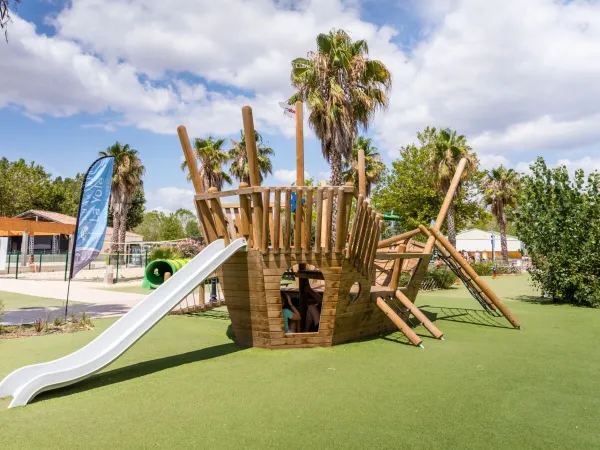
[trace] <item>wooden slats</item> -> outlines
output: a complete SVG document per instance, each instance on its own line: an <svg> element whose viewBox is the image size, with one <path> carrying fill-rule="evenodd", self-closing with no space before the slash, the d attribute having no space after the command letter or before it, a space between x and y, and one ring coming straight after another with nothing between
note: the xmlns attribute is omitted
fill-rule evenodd
<svg viewBox="0 0 600 450"><path fill-rule="evenodd" d="M331 187L327 189L327 201L326 205L327 211L327 215L325 218L326 226L323 234L324 238L324 247L326 253L331 253L332 247L332 216L333 206L334 188Z"/></svg>
<svg viewBox="0 0 600 450"><path fill-rule="evenodd" d="M268 208L270 197L270 190L268 189L263 192L263 204L268 206L262 208L262 228L260 248L263 253L267 251L268 247L269 233L269 206Z"/></svg>
<svg viewBox="0 0 600 450"><path fill-rule="evenodd" d="M316 207L316 212L315 235L315 251L317 254L321 253L321 238L323 215L323 188L317 188Z"/></svg>
<svg viewBox="0 0 600 450"><path fill-rule="evenodd" d="M290 244L291 222L291 190L286 190L285 209L285 219L283 236L284 250L286 253L290 251Z"/></svg>
<svg viewBox="0 0 600 450"><path fill-rule="evenodd" d="M306 198L304 215L304 233L302 247L303 250L311 250L312 221L313 199L313 189L309 188L304 188Z"/></svg>
<svg viewBox="0 0 600 450"><path fill-rule="evenodd" d="M279 252L280 247L280 239L281 217L281 189L275 189L274 220L274 230L273 237L272 246L275 252Z"/></svg>
<svg viewBox="0 0 600 450"><path fill-rule="evenodd" d="M296 201L295 203L296 207L294 215L295 224L294 229L294 248L296 253L300 252L302 248L302 224L303 220L302 195L302 189L295 189L296 193Z"/></svg>
<svg viewBox="0 0 600 450"><path fill-rule="evenodd" d="M337 193L337 206L336 229L336 234L335 249L336 253L341 253L344 249L346 240L345 223L345 197L343 187L339 187Z"/></svg>

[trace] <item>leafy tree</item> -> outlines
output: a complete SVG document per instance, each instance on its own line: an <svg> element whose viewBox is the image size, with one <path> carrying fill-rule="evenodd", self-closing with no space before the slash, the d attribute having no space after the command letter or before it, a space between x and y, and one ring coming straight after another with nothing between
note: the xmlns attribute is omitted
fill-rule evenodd
<svg viewBox="0 0 600 450"><path fill-rule="evenodd" d="M158 241L163 240L161 233L162 222L165 216L164 213L156 211L149 211L144 214L142 222L134 229L135 232L143 236L145 241Z"/></svg>
<svg viewBox="0 0 600 450"><path fill-rule="evenodd" d="M186 237L190 238L194 238L198 239L202 237L202 234L197 220L193 220L193 221L188 222L184 229Z"/></svg>
<svg viewBox="0 0 600 450"><path fill-rule="evenodd" d="M46 172L42 166L37 164L33 161L28 163L22 158L16 161L10 161L6 158L0 159L0 216L11 217L30 209L46 209L51 199L52 187L52 183L50 174Z"/></svg>
<svg viewBox="0 0 600 450"><path fill-rule="evenodd" d="M410 145L401 148L399 158L392 162L392 167L383 177L382 182L375 188L372 198L373 203L379 211L392 212L400 217L397 224L398 232L414 229L420 224L429 224L431 220L435 219L443 202L443 198L437 188L434 176L427 166L430 158L430 148L422 141L420 146ZM454 202L455 208L455 220L457 229L463 229L486 216L486 213L477 200L476 195L477 191L478 175L471 180L465 182ZM448 230L444 224L443 231Z"/></svg>
<svg viewBox="0 0 600 450"><path fill-rule="evenodd" d="M382 177L385 172L385 165L382 161L376 147L372 146L372 142L371 138L366 138L360 135L355 142L353 148L353 152L350 160L346 161L344 165L344 171L341 175L345 181L352 181L357 187L359 182L358 163L358 153L361 148L364 152L365 158L366 186L366 195L370 196L372 185L380 182Z"/></svg>
<svg viewBox="0 0 600 450"><path fill-rule="evenodd" d="M501 246L504 262L508 264L508 249L506 235L507 235L506 226L507 222L506 207L516 208L517 204L517 199L519 187L519 174L512 169L507 169L502 165L499 167L487 172L482 182L482 189L484 205L491 206L491 210L500 228L501 242Z"/></svg>
<svg viewBox="0 0 600 450"><path fill-rule="evenodd" d="M68 178L56 177L52 183L50 194L50 198L47 205L44 209L51 211L57 212L71 216L77 216L84 174L77 173L75 178Z"/></svg>
<svg viewBox="0 0 600 450"><path fill-rule="evenodd" d="M324 157L330 163L332 171L331 185L342 185L342 159L351 157L353 144L358 132L359 123L365 130L369 126L376 110L387 106L388 100L387 94L392 84L390 72L382 61L368 59L368 46L365 40L352 41L346 31L333 29L329 33L316 36L317 51L308 53L307 58L297 58L292 61L291 84L298 91L287 101L290 105L301 99L306 103L310 111L308 122L321 142L321 146Z"/></svg>
<svg viewBox="0 0 600 450"><path fill-rule="evenodd" d="M114 156L114 165L110 203L110 208L113 218L113 227L115 231L113 239L117 242L112 244L111 252L115 253L118 251L123 253L126 234L127 216L135 193L142 188L142 178L145 172L145 169L138 155L138 151L130 148L128 144L122 145L117 141L113 146L109 147L106 151L99 151L100 156Z"/></svg>
<svg viewBox="0 0 600 450"><path fill-rule="evenodd" d="M126 231L131 231L135 229L139 224L141 224L144 218L146 200L144 191L142 186L134 194L131 199L130 204L128 210L126 222ZM113 226L113 218L112 211L109 210L108 219L108 226Z"/></svg>
<svg viewBox="0 0 600 450"><path fill-rule="evenodd" d="M0 0L0 29L4 29L6 42L8 42L8 24L11 20L10 13L11 8L16 11L17 7L21 0Z"/></svg>
<svg viewBox="0 0 600 450"><path fill-rule="evenodd" d="M449 189L450 185L459 163L462 158L466 158L467 162L465 169L462 174L460 183L457 189L456 195L459 195L460 190L463 183L477 173L478 161L470 146L468 146L465 136L457 134L455 130L447 129L443 129L437 132L435 128L427 127L423 132L418 134L420 140L430 151L428 165L433 175L435 185L440 193L445 196ZM448 240L456 247L455 207L453 201L448 208L447 218Z"/></svg>
<svg viewBox="0 0 600 450"><path fill-rule="evenodd" d="M174 212L168 215L164 215L160 227L160 232L161 240L174 240L181 239L185 238L185 233L181 222L178 217Z"/></svg>
<svg viewBox="0 0 600 450"><path fill-rule="evenodd" d="M199 173L204 185L205 192L211 187L215 187L221 191L225 182L231 184L231 177L224 171L224 164L228 162L229 158L228 152L222 149L225 139L216 139L211 136L204 139L194 138L193 145L194 152L200 163ZM186 160L181 165L181 170L188 173L187 180L191 178Z"/></svg>
<svg viewBox="0 0 600 450"><path fill-rule="evenodd" d="M245 135L242 129L240 132L240 141L231 139L232 147L229 151L229 158L232 162L230 168L230 174L242 182L250 183L248 157L247 153ZM260 182L262 183L264 178L267 174L272 174L272 163L271 158L275 153L273 149L266 146L260 133L255 130L255 138L258 156L258 165Z"/></svg>
<svg viewBox="0 0 600 450"><path fill-rule="evenodd" d="M556 302L563 302L581 305L600 306L600 259L598 255L598 246L600 242L600 175L597 171L585 177L583 170L575 171L574 180L570 178L567 168L563 166L550 169L541 156L531 167L531 175L522 177L522 188L518 201L519 207L515 215L517 234L524 243L532 259L533 266L530 272L533 282Z"/></svg>

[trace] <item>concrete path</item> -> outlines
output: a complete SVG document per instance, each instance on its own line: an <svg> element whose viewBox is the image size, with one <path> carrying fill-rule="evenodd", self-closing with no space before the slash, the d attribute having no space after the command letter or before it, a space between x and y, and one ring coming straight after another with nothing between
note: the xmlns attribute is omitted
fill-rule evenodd
<svg viewBox="0 0 600 450"><path fill-rule="evenodd" d="M69 308L69 314L71 310L78 314L84 311L92 317L107 317L123 315L147 295L137 294L98 289L104 286L100 283L94 283L73 281L71 285L69 299L80 304ZM47 281L0 279L0 291L5 291L47 298L53 298L65 302L68 283L61 281ZM45 320L48 315L51 319L55 316L64 314L63 307L51 307L47 308L39 308L23 309L5 312L1 323L13 324L30 323L40 318Z"/></svg>

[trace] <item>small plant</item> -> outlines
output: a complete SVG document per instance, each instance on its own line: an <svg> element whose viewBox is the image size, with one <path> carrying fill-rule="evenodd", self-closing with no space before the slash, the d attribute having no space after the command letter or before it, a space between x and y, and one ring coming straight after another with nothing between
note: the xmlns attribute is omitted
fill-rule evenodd
<svg viewBox="0 0 600 450"><path fill-rule="evenodd" d="M70 322L74 324L77 322L77 317L74 311L71 311L70 318Z"/></svg>
<svg viewBox="0 0 600 450"><path fill-rule="evenodd" d="M158 247L152 250L150 254L150 260L167 259L177 259L182 257L181 253L173 246L161 246L163 247Z"/></svg>
<svg viewBox="0 0 600 450"><path fill-rule="evenodd" d="M476 262L472 264L473 271L474 270L477 274L478 275L483 276L492 274L492 263L485 262Z"/></svg>
<svg viewBox="0 0 600 450"><path fill-rule="evenodd" d="M88 315L87 315L85 311L81 311L83 312L80 314L79 320L78 322L80 326L86 326L90 327L92 326L91 317Z"/></svg>
<svg viewBox="0 0 600 450"><path fill-rule="evenodd" d="M39 318L34 321L34 328L37 333L41 333L44 329L45 323L43 319Z"/></svg>
<svg viewBox="0 0 600 450"><path fill-rule="evenodd" d="M456 275L452 271L447 268L443 267L436 267L427 271L425 276L425 280L430 279L434 280L437 285L440 289L449 289L456 283L457 279Z"/></svg>
<svg viewBox="0 0 600 450"><path fill-rule="evenodd" d="M204 246L199 243L199 241L189 239L187 240L181 241L176 244L176 251L180 254L182 258L193 258L203 250Z"/></svg>
<svg viewBox="0 0 600 450"><path fill-rule="evenodd" d="M57 327L61 326L64 322L60 316L55 316L53 320L53 325Z"/></svg>

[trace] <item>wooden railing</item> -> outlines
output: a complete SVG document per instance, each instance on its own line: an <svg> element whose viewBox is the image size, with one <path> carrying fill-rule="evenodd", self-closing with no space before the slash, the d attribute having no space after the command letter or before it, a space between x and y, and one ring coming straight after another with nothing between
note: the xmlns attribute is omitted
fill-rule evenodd
<svg viewBox="0 0 600 450"><path fill-rule="evenodd" d="M200 214L203 227L207 229L206 235L228 240L244 237L248 240L248 248L257 249L265 253L313 252L317 254L340 254L347 258L366 275L370 276L381 230L382 216L376 213L363 196L357 196L353 185L335 187L324 186L314 187L244 187L231 191L213 191L195 196L198 212L209 210L210 216ZM221 203L220 198L238 196L239 203ZM354 218L351 231L349 225L352 214ZM334 223L334 210L337 211Z"/></svg>

